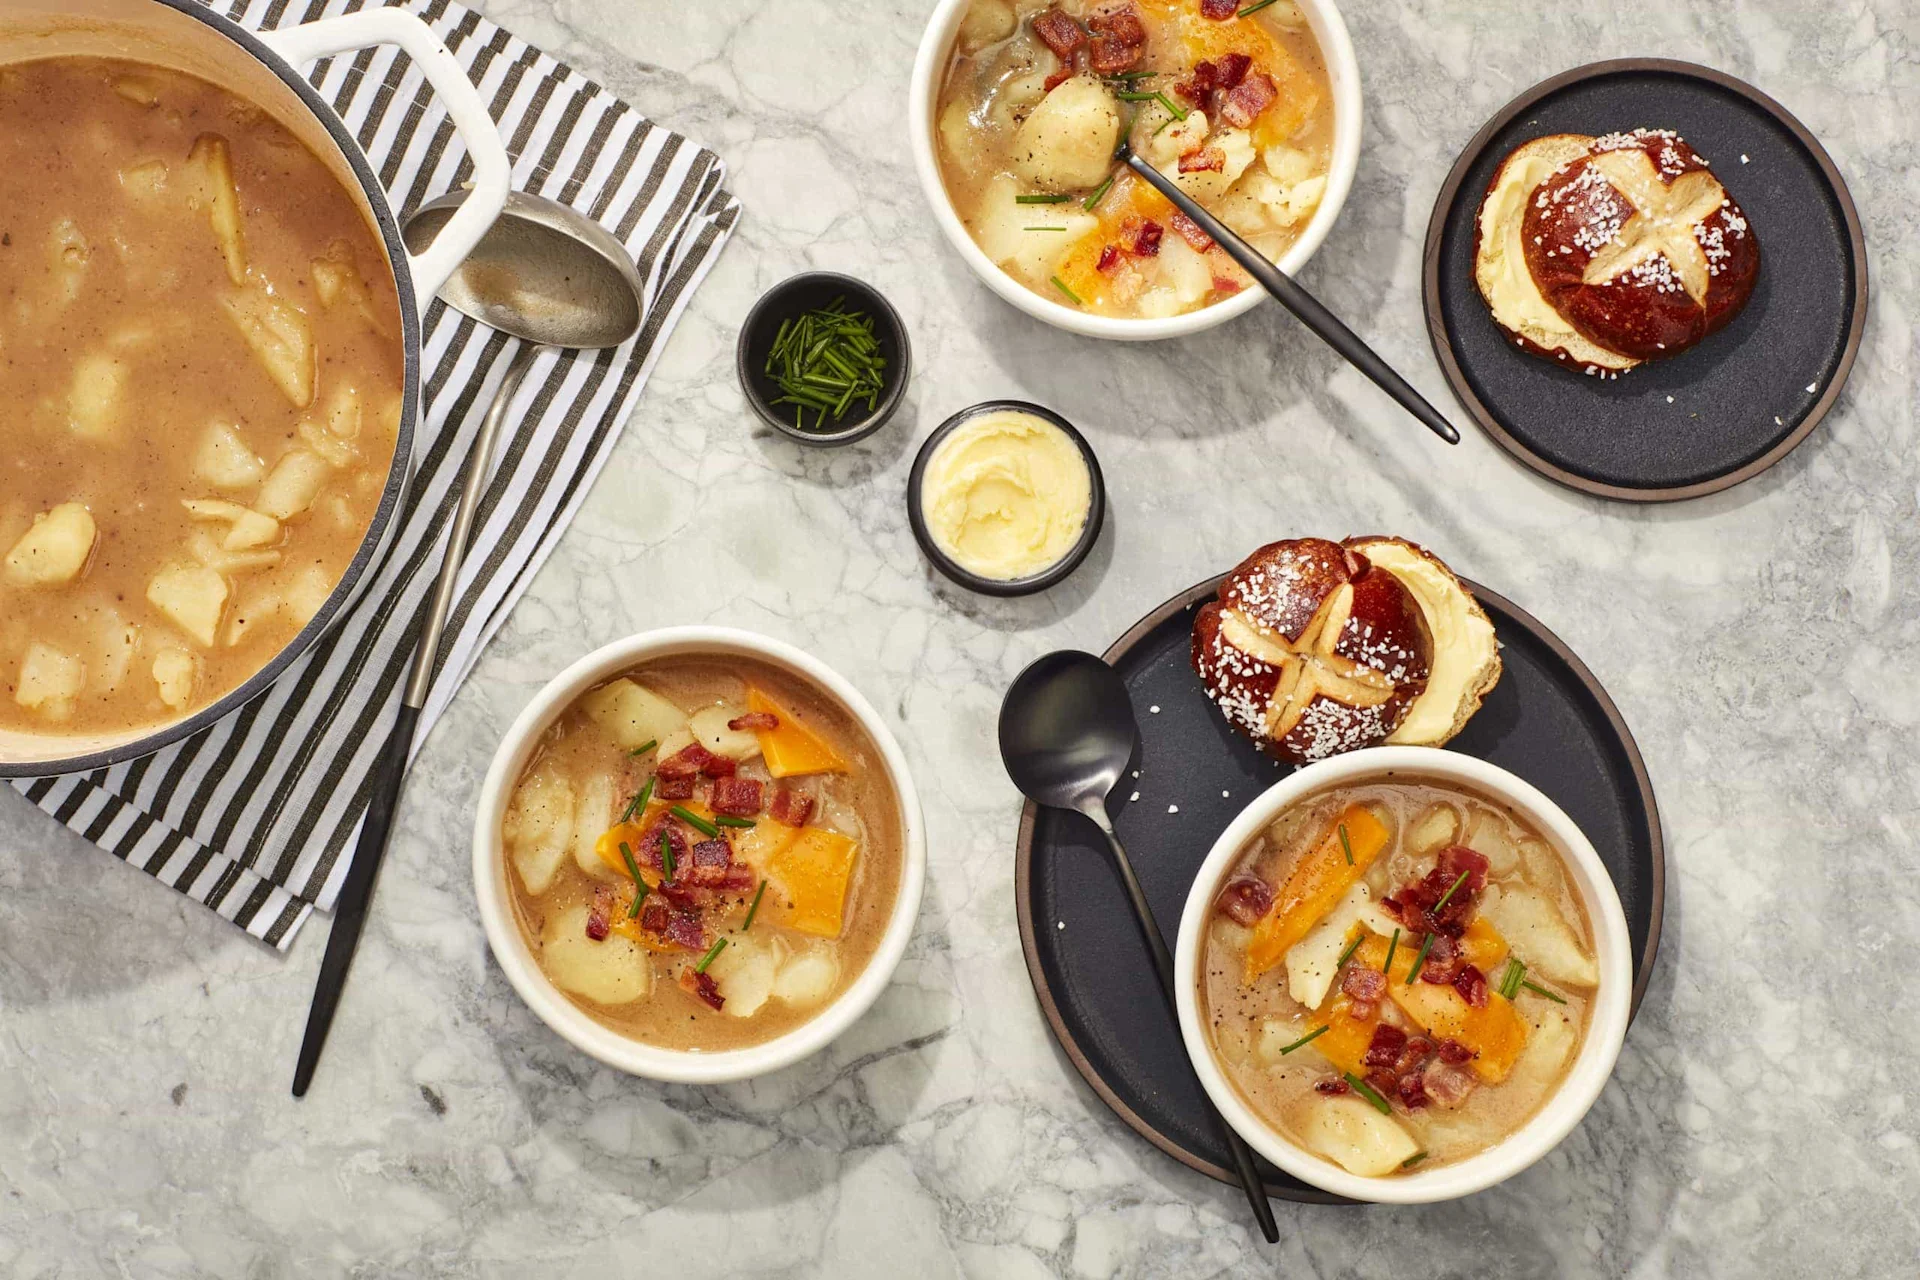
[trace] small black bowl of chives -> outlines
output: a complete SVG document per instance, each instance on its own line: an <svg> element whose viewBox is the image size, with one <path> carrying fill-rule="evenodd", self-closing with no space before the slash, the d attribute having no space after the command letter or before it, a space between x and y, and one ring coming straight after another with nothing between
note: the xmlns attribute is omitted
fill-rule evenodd
<svg viewBox="0 0 1920 1280"><path fill-rule="evenodd" d="M774 287L755 304L742 325L736 351L737 374L749 405L763 422L791 438L810 445L839 445L859 440L884 426L901 404L910 371L910 346L899 315L874 288L857 279L835 273L817 272L795 276Z"/></svg>

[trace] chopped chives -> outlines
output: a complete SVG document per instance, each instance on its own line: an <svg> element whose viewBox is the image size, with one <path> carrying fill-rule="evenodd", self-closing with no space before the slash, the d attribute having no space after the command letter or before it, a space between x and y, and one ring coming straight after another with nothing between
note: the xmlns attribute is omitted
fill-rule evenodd
<svg viewBox="0 0 1920 1280"><path fill-rule="evenodd" d="M654 787L654 779L650 777L647 782L629 803L620 820L623 823L630 821L635 813L643 811L651 797Z"/></svg>
<svg viewBox="0 0 1920 1280"><path fill-rule="evenodd" d="M1064 203L1071 199L1070 195L1064 194L1043 194L1017 195L1015 199L1015 204L1047 205Z"/></svg>
<svg viewBox="0 0 1920 1280"><path fill-rule="evenodd" d="M1391 938L1389 950L1383 965L1382 973L1390 977L1391 966L1396 953L1401 932L1400 928L1396 927Z"/></svg>
<svg viewBox="0 0 1920 1280"><path fill-rule="evenodd" d="M658 739L651 739L627 753L631 757L637 757L655 749L658 745Z"/></svg>
<svg viewBox="0 0 1920 1280"><path fill-rule="evenodd" d="M1116 98L1122 101L1137 103L1141 102L1158 101L1177 120L1184 121L1189 113L1176 104L1162 91L1123 91L1115 94Z"/></svg>
<svg viewBox="0 0 1920 1280"><path fill-rule="evenodd" d="M1339 958L1336 965L1336 969L1344 967L1366 935L1363 928L1353 939Z"/></svg>
<svg viewBox="0 0 1920 1280"><path fill-rule="evenodd" d="M1117 175L1117 170L1109 173L1106 178L1083 203L1083 210L1091 212L1111 188Z"/></svg>
<svg viewBox="0 0 1920 1280"><path fill-rule="evenodd" d="M1454 894L1468 878L1470 872L1463 870L1447 891L1432 909L1432 914L1437 916Z"/></svg>
<svg viewBox="0 0 1920 1280"><path fill-rule="evenodd" d="M755 820L729 815L717 815L713 820L716 825L724 827L743 829L750 829L756 826Z"/></svg>
<svg viewBox="0 0 1920 1280"><path fill-rule="evenodd" d="M1064 232L1069 228L1063 225L1033 225L1023 227L1023 231L1033 231Z"/></svg>
<svg viewBox="0 0 1920 1280"><path fill-rule="evenodd" d="M1512 1000L1517 994L1520 983L1525 976L1526 966L1516 958L1510 956L1506 968L1503 972L1496 990L1505 999Z"/></svg>
<svg viewBox="0 0 1920 1280"><path fill-rule="evenodd" d="M719 836L719 828L712 822L694 813L682 805L676 804L670 807L670 813L711 838Z"/></svg>
<svg viewBox="0 0 1920 1280"><path fill-rule="evenodd" d="M1409 1157L1399 1165L1403 1169L1410 1168L1419 1163L1428 1157L1429 1153L1425 1151L1420 1151ZM1266 0L1266 3L1271 3L1273 0Z"/></svg>
<svg viewBox="0 0 1920 1280"><path fill-rule="evenodd" d="M1330 1024L1319 1027L1277 1051L1283 1056L1309 1043L1329 1030Z"/></svg>
<svg viewBox="0 0 1920 1280"><path fill-rule="evenodd" d="M650 889L642 877L628 843L622 840L619 844L620 852L636 887L636 895L628 910L627 915L630 919L636 917Z"/></svg>
<svg viewBox="0 0 1920 1280"><path fill-rule="evenodd" d="M1345 824L1341 822L1338 826L1338 833L1347 865L1354 866L1354 860L1347 829Z"/></svg>
<svg viewBox="0 0 1920 1280"><path fill-rule="evenodd" d="M1077 305L1084 305L1082 299L1059 278L1058 274L1050 277L1050 282Z"/></svg>
<svg viewBox="0 0 1920 1280"><path fill-rule="evenodd" d="M676 866L672 848L672 843L667 828L662 824L659 829L660 852L663 869L663 880L669 882L676 879Z"/></svg>
<svg viewBox="0 0 1920 1280"><path fill-rule="evenodd" d="M749 930L757 914L758 909L765 892L768 883L766 879L762 878L742 927L741 932Z"/></svg>
<svg viewBox="0 0 1920 1280"><path fill-rule="evenodd" d="M1384 1115L1391 1115L1391 1108L1387 1100L1362 1079L1350 1072L1345 1072L1342 1076L1352 1088L1360 1094Z"/></svg>
<svg viewBox="0 0 1920 1280"><path fill-rule="evenodd" d="M1236 16L1244 18L1274 4L1278 0L1256 0L1256 2L1243 9L1239 10Z"/></svg>
<svg viewBox="0 0 1920 1280"><path fill-rule="evenodd" d="M764 371L781 392L770 403L793 406L796 430L807 431L806 410L816 411L812 430L826 431L853 403L864 400L871 410L884 387L887 362L880 350L872 316L848 308L844 297L836 297L830 304L783 322L769 351Z"/></svg>
<svg viewBox="0 0 1920 1280"><path fill-rule="evenodd" d="M1432 944L1434 935L1430 933L1427 934L1406 979L1406 985L1411 986L1418 976Z"/></svg>
<svg viewBox="0 0 1920 1280"><path fill-rule="evenodd" d="M1522 979L1519 985L1556 1003L1563 1004L1567 1003L1565 998L1535 983L1529 979Z"/></svg>
<svg viewBox="0 0 1920 1280"><path fill-rule="evenodd" d="M1115 81L1128 82L1151 78L1161 73L1149 70L1135 70L1110 74L1104 78Z"/></svg>
<svg viewBox="0 0 1920 1280"><path fill-rule="evenodd" d="M728 939L720 937L696 965L694 971L703 975L712 962L725 948L728 944Z"/></svg>

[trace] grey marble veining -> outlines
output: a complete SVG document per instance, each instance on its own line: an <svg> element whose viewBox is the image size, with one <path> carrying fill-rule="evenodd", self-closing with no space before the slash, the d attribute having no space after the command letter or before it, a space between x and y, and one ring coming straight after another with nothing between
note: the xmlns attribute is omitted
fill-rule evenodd
<svg viewBox="0 0 1920 1280"><path fill-rule="evenodd" d="M1827 425L1782 466L1733 492L1667 509L1606 505L1534 480L1478 435L1445 452L1271 306L1194 341L1122 350L1048 330L997 301L950 252L923 207L904 144L903 94L925 3L490 0L488 14L727 155L746 214L735 242L692 305L591 502L424 752L326 1062L304 1104L285 1092L325 925L283 960L0 792L0 1274L11 1276L952 1276L1898 1276L1920 1269L1912 939L1920 935L1920 769L1908 748L1920 723L1915 311L1920 305L1912 211L1920 201L1920 11L1898 0L1815 7L1792 0L1603 0L1585 5L1397 0L1347 5L1368 94L1365 150L1353 198L1305 279L1436 402L1449 403L1421 327L1417 274L1428 209L1458 147L1515 91L1579 61L1644 52L1705 61L1753 81L1801 115L1849 178L1870 242L1873 312L1854 377ZM1671 841L1662 959L1614 1080L1584 1126L1534 1171L1465 1203L1419 1210L1279 1208L1283 1245L1259 1245L1238 1195L1172 1163L1110 1117L1056 1052L1030 993L1014 927L1010 869L1017 804L990 744L998 690L1027 659L1060 644L1098 649L1151 605L1273 535L1404 531L1533 611L1580 652L1614 694L1646 753ZM602 1070L549 1035L517 1002L487 956L467 874L469 811L497 734L542 681L589 646L642 627L692 620L751 626L815 649L849 672L893 721L917 770L931 829L931 874L917 938L890 992L832 1051L766 1081L709 1090L648 1085ZM1110 479L1111 530L1076 578L1040 600L988 603L931 578L907 532L901 492L913 445L953 408L1001 394L1050 402L1088 430ZM891 429L851 452L806 453L754 427L732 379L733 328L764 286L810 266L852 269L885 289L911 325L918 363L908 406Z"/></svg>

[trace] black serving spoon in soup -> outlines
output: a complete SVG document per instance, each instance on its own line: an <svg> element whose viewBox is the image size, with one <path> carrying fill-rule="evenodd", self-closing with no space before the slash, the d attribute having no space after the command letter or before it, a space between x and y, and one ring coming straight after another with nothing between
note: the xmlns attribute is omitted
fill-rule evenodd
<svg viewBox="0 0 1920 1280"><path fill-rule="evenodd" d="M1126 770L1139 740L1138 726L1124 681L1108 663L1090 653L1067 650L1044 655L1021 672L1005 694L999 721L999 741L1005 767L1017 787L1037 805L1077 811L1094 823L1105 837L1144 938L1170 1010L1175 1002L1173 963L1169 951L1106 810L1106 799ZM1250 1149L1216 1113L1215 1119L1230 1151L1236 1172L1268 1244L1279 1241L1277 1225Z"/></svg>
<svg viewBox="0 0 1920 1280"><path fill-rule="evenodd" d="M1316 335L1448 444L1459 444L1460 434L1437 410L1321 302L1207 210L1169 178L1137 154L1123 140L1115 154L1115 160L1126 165L1168 199Z"/></svg>
<svg viewBox="0 0 1920 1280"><path fill-rule="evenodd" d="M609 232L566 205L511 191L501 216L437 294L449 307L522 341L495 394L473 445L434 596L420 637L404 698L371 780L372 792L357 844L339 896L296 1067L292 1093L305 1095L323 1047L367 912L378 867L384 856L419 715L427 700L443 632L482 493L512 400L536 358L545 350L606 348L621 345L638 331L643 315L644 287L628 252ZM434 240L467 195L457 191L422 206L408 220L402 234L411 250L421 252Z"/></svg>

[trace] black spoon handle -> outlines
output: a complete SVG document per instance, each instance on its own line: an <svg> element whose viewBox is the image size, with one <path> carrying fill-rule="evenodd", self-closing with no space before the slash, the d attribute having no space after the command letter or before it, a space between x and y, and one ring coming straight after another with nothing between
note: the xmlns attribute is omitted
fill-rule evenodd
<svg viewBox="0 0 1920 1280"><path fill-rule="evenodd" d="M1163 993L1171 1010L1177 1011L1172 957L1131 866L1129 858L1102 810L1098 813L1084 811L1106 837L1140 928L1147 941ZM1215 1111L1214 1118L1228 1146L1241 1185L1246 1194L1265 1239L1270 1245L1279 1242L1279 1231L1261 1177L1255 1167L1253 1154L1240 1137Z"/></svg>
<svg viewBox="0 0 1920 1280"><path fill-rule="evenodd" d="M1169 199L1306 326L1443 440L1454 445L1461 439L1458 431L1419 393L1317 299L1149 163L1123 145L1117 157Z"/></svg>

